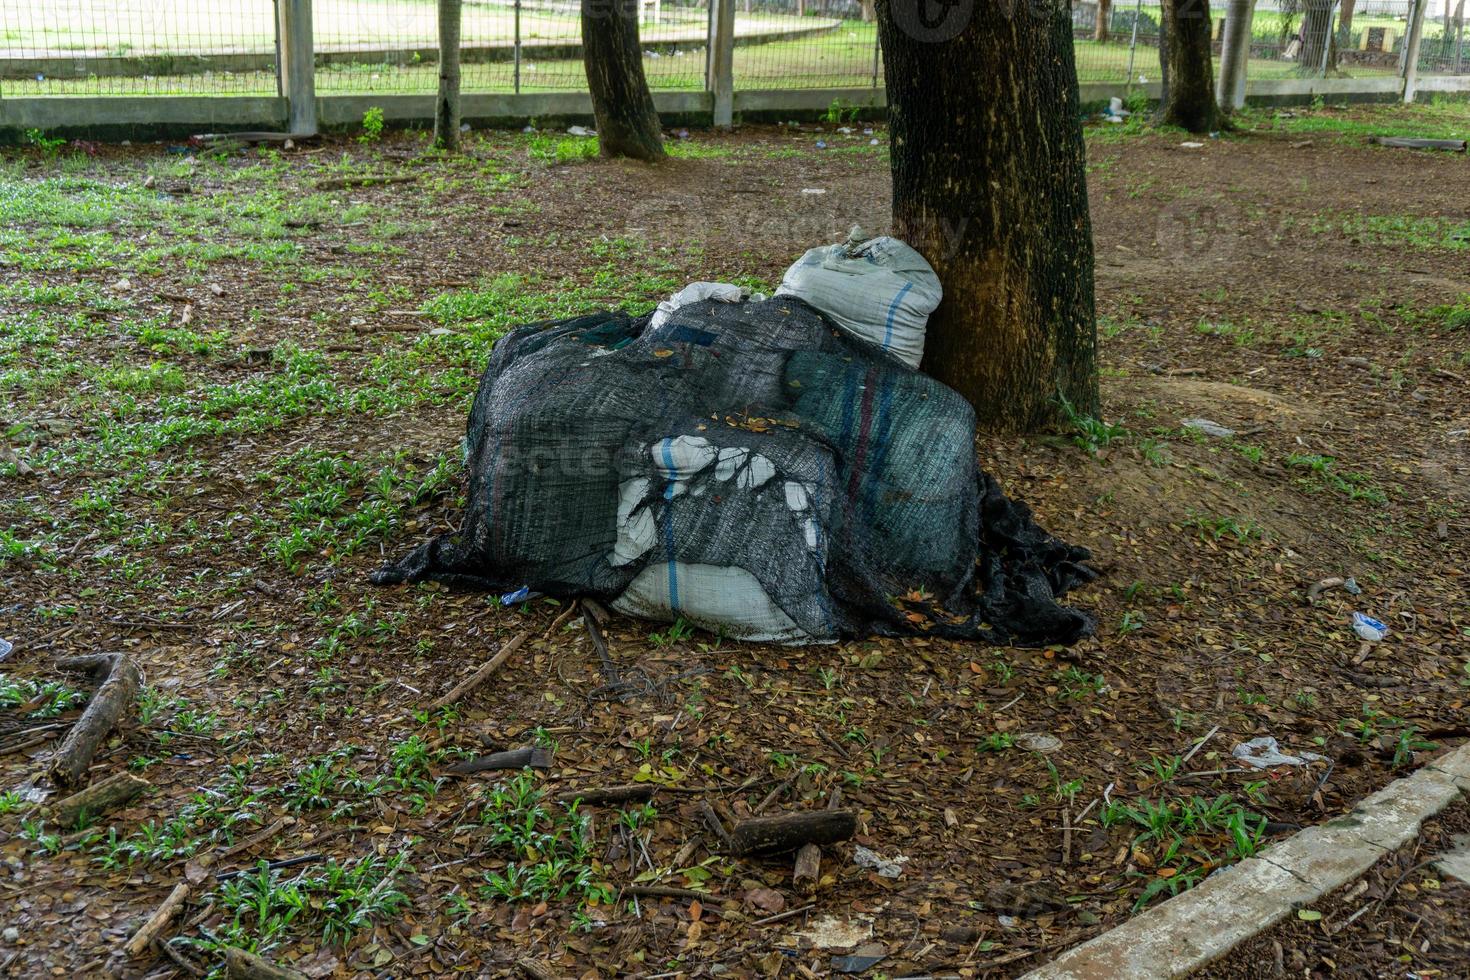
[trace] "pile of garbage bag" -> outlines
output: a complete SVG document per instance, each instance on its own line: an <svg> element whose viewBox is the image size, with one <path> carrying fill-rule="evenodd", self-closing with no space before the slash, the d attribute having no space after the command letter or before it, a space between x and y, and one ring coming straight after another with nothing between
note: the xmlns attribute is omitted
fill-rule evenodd
<svg viewBox="0 0 1470 980"><path fill-rule="evenodd" d="M806 253L787 273L775 297L751 296L728 284L693 283L647 316L612 311L521 326L497 342L473 403L467 435L468 507L460 532L431 540L373 575L379 584L434 579L458 586L597 598L630 615L664 621L682 620L731 638L799 644L866 635L933 635L1032 645L1071 642L1091 632L1091 618L1056 601L1068 589L1093 577L1085 552L1049 536L976 465L974 411L956 392L917 371L926 320L942 296L937 276L919 254L895 238L855 239Z"/></svg>

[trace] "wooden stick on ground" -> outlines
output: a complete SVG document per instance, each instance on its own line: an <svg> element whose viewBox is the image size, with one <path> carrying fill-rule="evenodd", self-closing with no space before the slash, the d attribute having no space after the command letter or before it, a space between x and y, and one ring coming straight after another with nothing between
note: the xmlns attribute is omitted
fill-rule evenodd
<svg viewBox="0 0 1470 980"><path fill-rule="evenodd" d="M858 828L855 812L844 810L799 812L770 817L751 818L737 822L729 834L735 855L741 856L765 852L795 851L805 844L831 844L851 838Z"/></svg>
<svg viewBox="0 0 1470 980"><path fill-rule="evenodd" d="M523 645L530 636L530 631L524 631L502 646L492 659L487 662L466 679L454 687L444 696L429 705L429 710L434 711L459 701L467 694L479 686L498 670L513 653Z"/></svg>
<svg viewBox="0 0 1470 980"><path fill-rule="evenodd" d="M177 885L153 914L126 944L125 949L128 955L136 957L143 954L182 907L189 897L190 887L188 883L182 882Z"/></svg>
<svg viewBox="0 0 1470 980"><path fill-rule="evenodd" d="M556 802L569 805L580 801L583 806L604 806L621 804L631 802L646 802L651 799L657 787L651 783L637 783L632 784L567 791L557 794L554 798Z"/></svg>
<svg viewBox="0 0 1470 980"><path fill-rule="evenodd" d="M137 697L141 681L137 668L124 653L111 653L66 659L58 662L58 668L71 671L90 671L102 681L84 712L55 753L51 765L51 776L60 786L76 786L81 784L103 739L117 725L125 710L130 709Z"/></svg>
<svg viewBox="0 0 1470 980"><path fill-rule="evenodd" d="M580 603L576 600L569 602L565 610L557 616L544 635L548 639L553 637L558 634L563 627L573 616L578 610Z"/></svg>
<svg viewBox="0 0 1470 980"><path fill-rule="evenodd" d="M230 980L306 980L306 975L296 970L280 966L259 956L237 948L232 947L226 950L226 977Z"/></svg>
<svg viewBox="0 0 1470 980"><path fill-rule="evenodd" d="M150 787L150 783L128 772L119 772L53 804L49 808L53 819L64 828L73 826L83 811L94 816L112 807L129 801Z"/></svg>

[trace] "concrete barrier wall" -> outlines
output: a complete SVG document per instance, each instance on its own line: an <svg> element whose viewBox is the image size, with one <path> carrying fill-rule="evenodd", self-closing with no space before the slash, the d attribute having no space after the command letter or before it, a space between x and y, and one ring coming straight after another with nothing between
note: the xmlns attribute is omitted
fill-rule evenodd
<svg viewBox="0 0 1470 980"><path fill-rule="evenodd" d="M0 140L15 142L27 128L54 134L99 139L156 139L208 132L284 129L287 117L286 99L267 97L207 96L175 97L97 97L53 96L0 99ZM881 119L887 104L884 88L861 87L796 90L747 90L734 93L734 111L747 120L817 118L835 104L857 109L859 117ZM467 95L463 99L463 118L473 126L523 125L530 120L551 124L592 121L591 97L585 92ZM1247 83L1247 101L1266 105L1307 104L1319 97L1336 101L1397 101L1402 98L1402 80L1392 77L1350 79L1259 80ZM318 117L324 130L347 130L357 127L368 108L380 108L390 125L427 127L433 123L433 95L376 95L323 96L317 99ZM704 91L656 91L654 100L666 124L694 125L709 124L714 96ZM1140 95L1155 101L1160 95L1157 82L1129 87L1123 84L1091 83L1079 86L1083 106L1103 105L1113 96ZM1470 76L1432 76L1419 79L1416 92L1421 98L1443 93L1470 94Z"/></svg>

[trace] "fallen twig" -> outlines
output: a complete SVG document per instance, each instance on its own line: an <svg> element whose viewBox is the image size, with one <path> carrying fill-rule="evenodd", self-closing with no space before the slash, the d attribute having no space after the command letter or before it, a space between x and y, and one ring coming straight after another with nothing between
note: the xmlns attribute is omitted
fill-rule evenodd
<svg viewBox="0 0 1470 980"><path fill-rule="evenodd" d="M140 675L132 660L122 652L65 659L57 663L59 669L73 671L91 671L101 682L84 712L53 756L50 768L52 777L59 785L76 786L82 782L104 737L116 726L125 710L131 707L136 699L141 683Z"/></svg>
<svg viewBox="0 0 1470 980"><path fill-rule="evenodd" d="M655 897L684 899L706 903L712 900L719 901L719 896L694 890L667 886L647 885L627 885L622 890L625 894L640 897Z"/></svg>
<svg viewBox="0 0 1470 980"><path fill-rule="evenodd" d="M226 977L232 980L306 980L306 975L299 971L278 965L257 955L232 946L225 952L226 966Z"/></svg>
<svg viewBox="0 0 1470 980"><path fill-rule="evenodd" d="M179 882L149 919L138 930L125 946L125 950L131 957L141 956L188 900L191 888L187 882Z"/></svg>
<svg viewBox="0 0 1470 980"><path fill-rule="evenodd" d="M530 631L524 631L503 645L493 658L485 663L469 677L450 690L447 694L429 705L430 712L443 708L460 700L494 674L516 650L526 642L530 635Z"/></svg>
<svg viewBox="0 0 1470 980"><path fill-rule="evenodd" d="M646 802L652 798L657 787L652 783L636 783L600 788L591 788L561 792L554 797L555 802L569 805L578 802L584 806L603 806L621 804L631 802Z"/></svg>
<svg viewBox="0 0 1470 980"><path fill-rule="evenodd" d="M574 600L568 604L566 609L556 617L544 635L548 639L554 637L573 616L578 610L578 602Z"/></svg>

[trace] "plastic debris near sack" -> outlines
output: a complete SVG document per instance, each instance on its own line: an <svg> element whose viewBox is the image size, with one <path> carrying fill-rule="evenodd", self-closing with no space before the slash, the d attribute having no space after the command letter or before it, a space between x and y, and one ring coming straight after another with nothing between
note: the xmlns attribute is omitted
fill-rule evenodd
<svg viewBox="0 0 1470 980"><path fill-rule="evenodd" d="M1055 598L1094 574L1081 563L1088 554L1047 535L976 466L973 410L958 394L868 342L847 334L802 300L784 296L753 302L699 301L668 310L658 320L612 312L522 326L497 342L475 399L467 435L468 507L459 533L436 538L373 576L378 584L433 579L457 586L503 591L526 587L553 595L595 597L628 614L665 621L678 618L732 638L790 643L826 642L869 634L923 634L1035 645L1076 640L1091 631L1091 620Z"/></svg>

